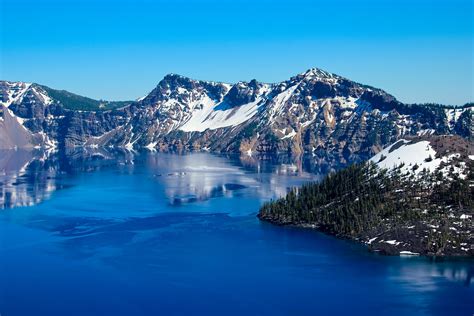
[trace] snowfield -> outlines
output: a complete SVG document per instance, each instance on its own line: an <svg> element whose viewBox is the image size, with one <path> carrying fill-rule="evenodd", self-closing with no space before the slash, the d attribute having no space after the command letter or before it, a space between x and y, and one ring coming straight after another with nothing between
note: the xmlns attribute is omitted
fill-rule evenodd
<svg viewBox="0 0 474 316"><path fill-rule="evenodd" d="M375 163L381 168L387 169L391 169L404 163L402 170L405 172L411 169L414 165L418 165L419 167L414 173L418 173L425 168L431 172L436 171L443 159L435 158L436 152L431 146L429 141L420 141L412 144L409 140L402 139L384 149L369 160ZM426 161L431 158L431 161Z"/></svg>
<svg viewBox="0 0 474 316"><path fill-rule="evenodd" d="M219 107L226 105L222 103L215 104L209 97L204 97L201 103L203 107L194 111L190 119L178 129L187 132L202 132L208 129L212 130L225 127L236 126L245 122L256 114L260 105L262 104L263 98L259 98L253 102L242 105L238 107L220 110Z"/></svg>
<svg viewBox="0 0 474 316"><path fill-rule="evenodd" d="M458 166L446 166L441 168L441 165L447 164L455 158L460 158L460 153L453 153L445 155L441 157L436 157L437 153L431 145L429 141L425 140L417 141L416 142L404 139L402 139L387 147L370 159L374 163L379 167L383 169L392 169L398 167L403 164L401 168L402 173L413 172L416 176L425 169L428 171L433 172L437 170L441 171L446 177L453 173L454 173L463 178L465 177L464 173L466 168L466 164L462 162ZM418 168L413 167L418 166Z"/></svg>

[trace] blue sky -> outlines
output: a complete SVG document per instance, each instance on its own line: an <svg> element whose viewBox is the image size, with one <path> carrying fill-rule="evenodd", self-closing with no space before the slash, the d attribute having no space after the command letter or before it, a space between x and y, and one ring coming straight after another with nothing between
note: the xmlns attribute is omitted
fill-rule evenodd
<svg viewBox="0 0 474 316"><path fill-rule="evenodd" d="M266 82L282 81L311 67L317 67L385 90L404 102L437 102L449 104L462 104L473 100L474 89L473 42L474 29L472 0L324 0L286 0L186 0L0 0L0 79L36 82L96 98L111 99L135 99L149 92L166 73L177 73L200 79L231 82L254 79Z"/></svg>

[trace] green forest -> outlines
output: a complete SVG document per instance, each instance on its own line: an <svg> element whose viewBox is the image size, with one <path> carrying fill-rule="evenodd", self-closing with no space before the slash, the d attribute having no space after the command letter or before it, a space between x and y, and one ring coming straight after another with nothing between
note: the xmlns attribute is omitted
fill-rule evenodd
<svg viewBox="0 0 474 316"><path fill-rule="evenodd" d="M111 101L97 100L85 97L63 90L57 90L44 86L39 86L47 92L49 96L55 100L59 101L62 106L67 109L73 110L86 111L101 111L110 110L125 106L131 103L131 101Z"/></svg>
<svg viewBox="0 0 474 316"><path fill-rule="evenodd" d="M311 183L290 190L287 196L264 204L261 208L258 217L263 220L269 221L281 225L311 225L323 231L343 237L358 238L365 236L367 232L378 230L382 227L389 229L406 226L420 221L429 222L432 218L446 226L461 214L472 214L474 207L474 187L469 185L473 180L472 163L468 175L463 179L450 172L453 181L446 181L446 177L439 172L431 173L423 169L416 177L412 172L402 173L400 167L389 171L379 169L375 164L367 162L360 164L355 164L347 168L331 174L319 183Z"/></svg>

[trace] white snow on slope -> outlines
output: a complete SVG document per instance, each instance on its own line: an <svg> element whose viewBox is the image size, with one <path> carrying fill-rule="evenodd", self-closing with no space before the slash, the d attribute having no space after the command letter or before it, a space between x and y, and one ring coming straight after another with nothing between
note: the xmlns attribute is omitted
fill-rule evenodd
<svg viewBox="0 0 474 316"><path fill-rule="evenodd" d="M281 138L281 140L287 139L288 138L292 138L297 134L296 131L292 130L292 131Z"/></svg>
<svg viewBox="0 0 474 316"><path fill-rule="evenodd" d="M6 83L9 87L9 88L7 92L7 100L5 101L0 101L0 105L4 105L2 106L8 107L12 104L20 100L24 95L31 85L31 83L13 82L8 82Z"/></svg>
<svg viewBox="0 0 474 316"><path fill-rule="evenodd" d="M436 152L431 146L429 141L420 141L413 143L409 140L401 139L383 150L371 158L370 161L374 162L379 167L385 169L392 169L402 164L404 164L401 169L402 173L412 172L416 175L420 173L424 168L431 172L439 170L446 176L448 176L450 172L448 167L439 168L442 163L449 163L454 158L459 157L460 153L455 153L445 156L436 158ZM458 174L461 178L465 177L463 168L454 167L454 173ZM414 165L418 165L417 169L413 170ZM393 147L394 149L390 152Z"/></svg>
<svg viewBox="0 0 474 316"><path fill-rule="evenodd" d="M294 92L299 85L300 84L296 84L292 86L283 91L276 96L274 98L272 102L272 108L270 113L271 115L271 119L269 120L273 120L273 119L276 115L281 114L285 104Z"/></svg>
<svg viewBox="0 0 474 316"><path fill-rule="evenodd" d="M419 167L414 173L418 173L425 168L431 171L435 171L439 166L442 160L440 159L435 159L436 151L433 149L428 141L420 141L415 143L411 143L408 140L402 139L386 148L374 156L370 160L378 165L380 168L391 169L398 166L403 163L405 164L401 171L405 172L411 169L416 163ZM400 141L404 144L391 152L390 151L394 146L398 146ZM424 161L429 157L433 158L430 162ZM380 161L384 156L385 158Z"/></svg>
<svg viewBox="0 0 474 316"><path fill-rule="evenodd" d="M31 83L13 82L5 82L10 87L7 91L7 101L0 101L0 108L4 105L6 112L7 110L11 117L15 119L22 128L28 131L26 127L23 126L24 122L24 119L17 116L8 108L11 104L21 101L25 94L31 86ZM0 117L0 121L4 121L4 119Z"/></svg>
<svg viewBox="0 0 474 316"><path fill-rule="evenodd" d="M445 112L449 125L452 127L454 124L459 118L462 113L463 113L464 109L460 108L454 108L452 109L445 109Z"/></svg>
<svg viewBox="0 0 474 316"><path fill-rule="evenodd" d="M38 89L35 87L34 87L32 88L34 92L41 100L45 105L50 105L53 101L47 94L46 95L42 89Z"/></svg>
<svg viewBox="0 0 474 316"><path fill-rule="evenodd" d="M195 109L190 119L183 125L179 129L187 132L191 132L195 131L202 132L208 129L212 130L225 127L236 126L246 121L252 117L257 113L259 107L262 103L263 99L258 97L255 101L240 106L227 109L217 109L222 103L215 104L211 99L206 96L206 97L201 100L202 108L200 109Z"/></svg>

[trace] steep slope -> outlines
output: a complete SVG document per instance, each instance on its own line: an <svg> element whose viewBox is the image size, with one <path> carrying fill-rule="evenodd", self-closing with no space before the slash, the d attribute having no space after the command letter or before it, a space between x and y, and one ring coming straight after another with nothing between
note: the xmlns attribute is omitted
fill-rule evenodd
<svg viewBox="0 0 474 316"><path fill-rule="evenodd" d="M124 103L110 103L101 111L79 111L70 109L98 107L92 100L36 85L30 85L23 97L12 100L8 99L22 83L0 82L0 98L10 100L10 109L14 115L24 120L23 125L33 133L43 132L51 142L65 147L78 146L117 146L131 148L205 150L224 152L290 152L296 154L307 152L327 158L331 157L340 161L369 158L383 147L395 141L404 135L457 133L467 138L472 138L472 104L461 108L453 108L434 105L409 105L398 102L395 98L382 90L357 83L319 69L311 69L281 83L270 84L260 83L255 80L230 84L195 80L174 74L168 75L145 97L128 105Z"/></svg>
<svg viewBox="0 0 474 316"><path fill-rule="evenodd" d="M0 140L0 149L35 147L54 147L61 146L66 147L83 145L95 134L101 134L109 130L111 126L115 127L124 122L117 123L117 115L110 116L110 111L100 109L104 107L114 107L131 104L128 102L115 102L99 101L77 95L64 91L56 90L36 84L17 82L0 81L0 129L1 133ZM86 111L92 108L98 111Z"/></svg>
<svg viewBox="0 0 474 316"><path fill-rule="evenodd" d="M42 133L34 133L24 125L25 121L23 117L15 112L13 104L22 103L30 90L34 90L31 86L31 84L23 83L16 83L0 82L0 91L2 92L0 95L0 149L11 148L27 148L46 144L47 142ZM41 98L41 102L45 103L50 102L42 95L37 96Z"/></svg>
<svg viewBox="0 0 474 316"><path fill-rule="evenodd" d="M237 151L249 153L276 151L282 151L295 153L310 152L320 155L333 154L338 159L352 159L357 155L362 155L366 158L380 150L382 146L394 141L404 134L442 134L454 132L454 128L448 123L447 110L437 106L405 105L381 90L356 83L336 75L317 69L311 69L280 84L260 84L255 81L234 85L226 96L206 107L206 115L202 116L198 114L191 120L193 124L176 122L177 127L165 136L146 142L165 149L172 147L189 148L207 148L214 151ZM472 117L472 107L457 110L468 118ZM204 83L179 76L182 81L190 81L198 85ZM210 119L226 117L226 120L215 123ZM239 125L233 123L237 116ZM229 96L234 102L226 102ZM244 121L240 114L246 114Z"/></svg>
<svg viewBox="0 0 474 316"><path fill-rule="evenodd" d="M258 215L260 219L281 225L292 225L314 228L341 237L353 239L368 245L369 249L387 254L406 255L420 254L442 256L447 255L474 256L474 237L471 232L474 227L474 144L457 136L431 136L421 138L403 139L388 147L371 159L371 162L353 166L330 175L321 182L307 185L293 190L285 197L263 205Z"/></svg>
<svg viewBox="0 0 474 316"><path fill-rule="evenodd" d="M454 177L459 177L465 179L469 170L468 166L474 158L474 150L472 142L466 141L459 137L443 135L445 136L423 136L410 139L402 139L384 149L369 160L374 162L378 167L389 170L397 169L403 173L409 173L418 176L426 171L433 173L440 172L443 177L450 179Z"/></svg>

